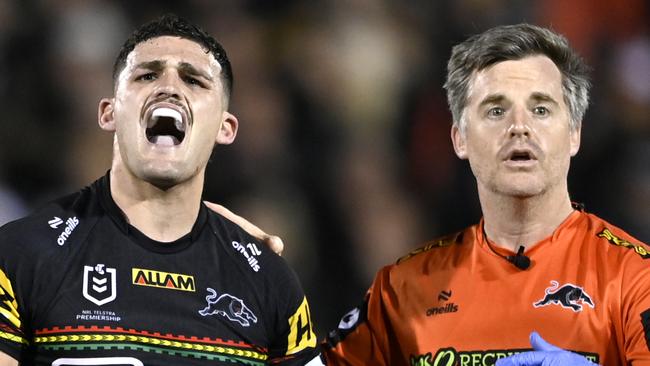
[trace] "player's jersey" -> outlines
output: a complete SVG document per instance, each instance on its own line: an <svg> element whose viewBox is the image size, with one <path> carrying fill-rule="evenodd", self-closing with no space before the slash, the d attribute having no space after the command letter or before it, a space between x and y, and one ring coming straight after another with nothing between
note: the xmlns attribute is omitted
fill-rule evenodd
<svg viewBox="0 0 650 366"><path fill-rule="evenodd" d="M250 365L273 363L302 365L317 356L315 335L312 330L309 307L297 278L283 260L236 225L201 205L197 220L189 234L172 243L161 243L150 239L129 224L111 197L108 175L78 193L56 201L35 214L4 226L0 231L0 350L28 365L229 365L235 363Z"/></svg>
<svg viewBox="0 0 650 366"><path fill-rule="evenodd" d="M329 334L325 354L328 365L411 365L416 366L489 365L511 354L531 350L529 335L534 329L550 343L582 354L594 362L604 365L650 365L650 249L618 228L591 214L578 211L572 213L550 237L538 243L524 253L532 260L528 270L522 270L492 252L483 233L483 221L456 234L433 241L380 271L366 297L364 304L343 317L337 330ZM502 255L514 255L491 244Z"/></svg>

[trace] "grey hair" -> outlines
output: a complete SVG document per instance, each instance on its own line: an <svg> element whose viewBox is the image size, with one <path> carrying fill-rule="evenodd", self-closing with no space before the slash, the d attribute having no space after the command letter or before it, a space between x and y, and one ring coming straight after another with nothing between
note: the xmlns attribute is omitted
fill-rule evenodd
<svg viewBox="0 0 650 366"><path fill-rule="evenodd" d="M453 124L464 133L466 125L464 111L470 91L472 76L477 72L497 63L508 60L517 60L533 55L543 55L551 59L561 72L563 96L570 113L570 125L573 130L579 129L584 115L589 103L589 93L590 85L589 74L590 70L583 60L569 45L565 37L548 29L528 24L519 24L494 27L482 33L471 37L452 48L452 53L447 66L447 77L444 87L447 92L448 104L453 116Z"/></svg>

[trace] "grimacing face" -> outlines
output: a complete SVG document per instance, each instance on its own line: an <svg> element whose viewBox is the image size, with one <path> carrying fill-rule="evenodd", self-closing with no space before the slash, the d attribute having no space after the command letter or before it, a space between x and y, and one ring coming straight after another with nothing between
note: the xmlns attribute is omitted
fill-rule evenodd
<svg viewBox="0 0 650 366"><path fill-rule="evenodd" d="M561 72L547 56L535 55L518 60L510 60L497 63L474 74L471 83L467 104L464 111L466 122L465 132L452 126L452 139L456 153L462 159L468 159L480 192L486 192L524 198L540 195L557 188L566 190L568 171L571 157L577 153L580 143L580 130L571 130L569 122L569 111L563 97Z"/></svg>
<svg viewBox="0 0 650 366"><path fill-rule="evenodd" d="M160 36L138 44L128 56L125 65L116 82L114 98L101 100L99 107L99 123L102 129L115 132L121 160L129 172L138 178L162 188L167 188L186 181L203 173L215 144L229 144L234 141L238 125L237 119L228 112L220 75L221 67L212 54L206 52L198 43L178 37Z"/></svg>

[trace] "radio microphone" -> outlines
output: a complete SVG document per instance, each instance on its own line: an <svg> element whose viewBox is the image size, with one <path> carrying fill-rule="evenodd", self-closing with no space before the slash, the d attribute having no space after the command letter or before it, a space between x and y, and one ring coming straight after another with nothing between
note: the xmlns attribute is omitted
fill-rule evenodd
<svg viewBox="0 0 650 366"><path fill-rule="evenodd" d="M523 254L524 250L525 249L523 245L520 245L516 255L512 256L508 256L504 258L521 270L525 270L529 268L530 264L530 258L527 256Z"/></svg>
<svg viewBox="0 0 650 366"><path fill-rule="evenodd" d="M530 258L523 254L525 249L524 245L520 245L517 252L514 256L510 255L511 256L505 256L499 253L494 249L490 243L489 239L487 237L484 226L483 225L482 229L485 240L490 250L495 254L511 263L519 269L521 270L525 270L529 268L531 263Z"/></svg>
<svg viewBox="0 0 650 366"><path fill-rule="evenodd" d="M488 246L493 253L511 263L519 269L521 270L525 270L529 268L531 262L529 257L523 254L525 247L522 245L520 245L516 255L505 256L497 252L491 245L488 240L486 241Z"/></svg>

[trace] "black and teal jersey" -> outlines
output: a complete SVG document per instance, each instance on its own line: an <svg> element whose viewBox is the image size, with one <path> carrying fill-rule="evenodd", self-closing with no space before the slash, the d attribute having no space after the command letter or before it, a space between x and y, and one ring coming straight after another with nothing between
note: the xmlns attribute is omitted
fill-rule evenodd
<svg viewBox="0 0 650 366"><path fill-rule="evenodd" d="M236 225L202 205L197 219L190 233L172 243L162 243L151 239L130 225L111 197L109 174L79 192L55 201L32 215L5 225L0 230L0 350L28 365L223 365L235 363L251 365L276 364L304 364L318 356L316 337L312 329L309 306L296 276L283 260Z"/></svg>

